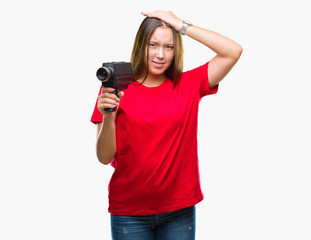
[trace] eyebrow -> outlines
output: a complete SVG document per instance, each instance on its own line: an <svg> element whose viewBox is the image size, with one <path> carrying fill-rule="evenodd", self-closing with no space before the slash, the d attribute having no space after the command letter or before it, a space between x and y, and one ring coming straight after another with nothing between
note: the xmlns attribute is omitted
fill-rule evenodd
<svg viewBox="0 0 311 240"><path fill-rule="evenodd" d="M153 40L149 40L149 43L159 43L159 41ZM163 44L165 45L174 45L174 42L170 43L172 42L168 43Z"/></svg>

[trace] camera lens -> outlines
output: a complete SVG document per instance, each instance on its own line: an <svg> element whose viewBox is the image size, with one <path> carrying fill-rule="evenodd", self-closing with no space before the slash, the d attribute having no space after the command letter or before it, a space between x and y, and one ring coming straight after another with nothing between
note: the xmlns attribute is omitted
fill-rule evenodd
<svg viewBox="0 0 311 240"><path fill-rule="evenodd" d="M96 73L97 78L101 81L104 82L108 81L110 79L111 75L111 69L107 67L102 67L98 69Z"/></svg>

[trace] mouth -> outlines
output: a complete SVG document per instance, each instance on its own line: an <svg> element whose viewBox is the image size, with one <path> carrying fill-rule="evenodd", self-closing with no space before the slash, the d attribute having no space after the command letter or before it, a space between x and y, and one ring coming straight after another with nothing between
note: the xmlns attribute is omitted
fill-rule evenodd
<svg viewBox="0 0 311 240"><path fill-rule="evenodd" d="M161 68L163 67L165 63L163 62L159 62L153 61L153 63L156 67Z"/></svg>

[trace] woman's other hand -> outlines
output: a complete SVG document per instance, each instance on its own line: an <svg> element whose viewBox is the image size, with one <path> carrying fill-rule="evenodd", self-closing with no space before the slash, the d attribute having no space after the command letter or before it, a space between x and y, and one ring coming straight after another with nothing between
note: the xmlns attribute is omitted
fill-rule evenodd
<svg viewBox="0 0 311 240"><path fill-rule="evenodd" d="M142 12L140 13L144 16L157 18L169 24L174 27L175 30L179 32L181 30L183 23L183 21L179 18L171 11L161 10L156 10L158 11L146 12Z"/></svg>

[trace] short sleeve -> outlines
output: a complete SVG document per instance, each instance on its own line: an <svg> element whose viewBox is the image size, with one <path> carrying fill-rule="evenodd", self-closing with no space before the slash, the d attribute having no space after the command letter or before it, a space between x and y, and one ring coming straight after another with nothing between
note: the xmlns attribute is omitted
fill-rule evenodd
<svg viewBox="0 0 311 240"><path fill-rule="evenodd" d="M210 88L209 85L208 70L209 62L207 62L207 63L201 66L197 69L198 71L198 76L201 81L200 88L200 93L201 97L203 97L207 95L216 94L218 91L218 87L219 85L214 86L216 87Z"/></svg>
<svg viewBox="0 0 311 240"><path fill-rule="evenodd" d="M98 98L97 98L93 113L91 117L91 122L95 124L101 122L102 122L103 118L103 116L99 111L97 107ZM102 87L101 87L99 92L98 95L99 96L101 92Z"/></svg>

